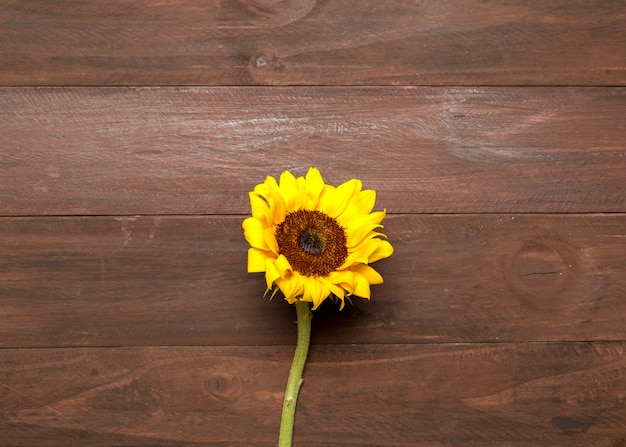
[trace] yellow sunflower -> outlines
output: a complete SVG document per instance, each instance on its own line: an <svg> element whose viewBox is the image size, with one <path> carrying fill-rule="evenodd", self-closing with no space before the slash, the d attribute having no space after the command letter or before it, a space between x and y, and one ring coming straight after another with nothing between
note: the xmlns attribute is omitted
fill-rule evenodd
<svg viewBox="0 0 626 447"><path fill-rule="evenodd" d="M343 309L345 296L355 295L364 298L370 299L370 285L383 283L382 276L368 264L391 255L394 249L378 230L387 212L372 212L376 195L374 190L362 190L362 182L357 179L350 180L336 187L325 184L318 169L310 168L306 176L295 178L288 170L281 174L279 183L270 175L249 194L252 216L243 221L244 234L251 247L248 252L248 272L265 272L267 289L280 290L290 304L299 300L312 303L312 309L316 309L325 299L332 295L339 299Z"/></svg>

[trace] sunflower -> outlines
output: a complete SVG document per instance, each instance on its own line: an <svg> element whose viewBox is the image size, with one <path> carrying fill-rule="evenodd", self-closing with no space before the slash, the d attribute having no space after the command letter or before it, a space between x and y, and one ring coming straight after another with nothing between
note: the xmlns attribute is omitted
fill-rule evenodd
<svg viewBox="0 0 626 447"><path fill-rule="evenodd" d="M252 216L243 221L244 234L251 247L248 252L248 273L264 272L268 290L281 291L290 304L299 300L312 303L312 310L316 309L325 299L331 296L340 300L343 309L345 297L353 295L370 299L370 285L383 283L382 276L368 264L393 254L392 246L377 229L382 228L381 222L386 215L386 211L372 212L376 195L374 190L362 190L362 182L357 179L350 180L336 187L325 184L318 169L310 168L305 177L295 178L288 170L282 173L278 182L270 175L249 194Z"/></svg>

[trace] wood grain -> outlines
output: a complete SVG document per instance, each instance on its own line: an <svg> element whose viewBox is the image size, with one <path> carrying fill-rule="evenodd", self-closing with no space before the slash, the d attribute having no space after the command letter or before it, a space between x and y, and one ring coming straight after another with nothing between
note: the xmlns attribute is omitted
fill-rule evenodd
<svg viewBox="0 0 626 447"><path fill-rule="evenodd" d="M1 0L0 5L0 447L104 446L128 447L275 446L282 398L296 337L294 309L280 298L265 299L262 274L248 274L241 222L249 212L247 193L267 176L289 169L299 176L316 165L332 185L357 177L378 193L377 209L387 208L385 231L397 252L376 264L386 283L373 287L371 302L357 298L341 312L329 301L314 313L312 347L296 416L296 446L539 447L626 447L626 78L626 3L612 0L425 0L421 1L211 0Z"/></svg>
<svg viewBox="0 0 626 447"><path fill-rule="evenodd" d="M337 184L357 176L378 193L380 205L392 213L529 212L626 212L626 116L626 89L620 88L349 88L182 88L134 89L0 88L0 133L4 136L0 163L0 197L0 215L28 215L243 214L250 212L247 193L268 174L277 176L286 168L301 176L311 166L318 166L329 183Z"/></svg>
<svg viewBox="0 0 626 447"><path fill-rule="evenodd" d="M573 3L566 0L549 1L433 0L416 2L285 0L171 0L166 2L149 0L97 1L76 0L51 3L45 0L3 0L0 7L0 85L237 85L256 84L295 85L626 85L626 8L621 1L597 0Z"/></svg>
<svg viewBox="0 0 626 447"><path fill-rule="evenodd" d="M266 345L290 343L295 336L295 311L280 298L270 302L262 296L265 287L262 274L246 274L247 245L241 232L242 217L175 217L158 216L130 218L98 217L86 218L0 218L0 278L0 344L4 347L213 345ZM375 265L385 279L385 284L373 287L373 301L357 299L341 313L330 302L315 313L316 343L383 343L626 340L624 321L626 311L626 215L517 215L387 216L385 230L397 253Z"/></svg>
<svg viewBox="0 0 626 447"><path fill-rule="evenodd" d="M590 343L437 345L313 346L305 372L296 423L294 445L319 446L456 446L481 447L489 445L544 446L565 445L576 447L621 445L626 427L626 372L625 343ZM74 446L93 445L144 446L275 445L282 398L293 346L268 347L264 346L238 347L215 347L0 350L0 436L2 445L32 447L57 445Z"/></svg>

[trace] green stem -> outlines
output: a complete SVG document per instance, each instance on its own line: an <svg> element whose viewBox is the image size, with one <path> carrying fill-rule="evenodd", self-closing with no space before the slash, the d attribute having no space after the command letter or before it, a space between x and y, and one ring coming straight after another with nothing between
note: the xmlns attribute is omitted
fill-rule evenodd
<svg viewBox="0 0 626 447"><path fill-rule="evenodd" d="M280 430L279 447L291 447L292 443L296 404L300 388L303 382L302 376L309 348L310 341L312 313L310 311L309 303L298 300L295 304L297 315L297 322L298 332L296 349L290 371L284 398Z"/></svg>

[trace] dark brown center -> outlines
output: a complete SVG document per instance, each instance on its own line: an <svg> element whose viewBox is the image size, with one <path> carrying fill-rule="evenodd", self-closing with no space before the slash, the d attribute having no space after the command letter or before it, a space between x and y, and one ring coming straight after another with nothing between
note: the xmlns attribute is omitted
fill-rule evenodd
<svg viewBox="0 0 626 447"><path fill-rule="evenodd" d="M325 276L342 265L347 256L346 237L344 228L333 218L319 211L303 210L298 210L287 215L284 221L276 227L275 235L280 253L286 257L293 269L306 276Z"/></svg>

